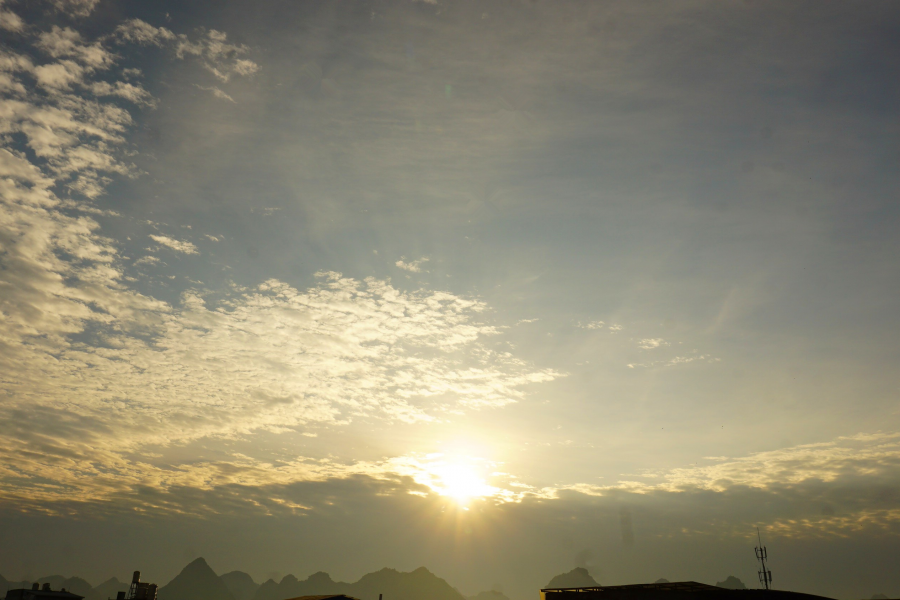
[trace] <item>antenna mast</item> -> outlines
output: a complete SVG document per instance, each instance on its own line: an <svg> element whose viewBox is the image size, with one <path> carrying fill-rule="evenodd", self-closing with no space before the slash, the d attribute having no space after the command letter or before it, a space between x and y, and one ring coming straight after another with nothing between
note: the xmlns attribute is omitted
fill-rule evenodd
<svg viewBox="0 0 900 600"><path fill-rule="evenodd" d="M766 590L770 590L770 585L772 581L772 576L771 571L767 569L766 563L767 557L767 552L766 547L761 545L761 539L758 526L757 528L759 546L755 547L755 552L757 560L761 563L761 568L758 572L760 583L764 584Z"/></svg>

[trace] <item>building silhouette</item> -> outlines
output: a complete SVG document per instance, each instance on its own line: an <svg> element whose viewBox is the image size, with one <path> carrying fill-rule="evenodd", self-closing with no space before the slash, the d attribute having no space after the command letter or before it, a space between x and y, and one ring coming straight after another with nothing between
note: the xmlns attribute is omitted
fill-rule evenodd
<svg viewBox="0 0 900 600"><path fill-rule="evenodd" d="M545 588L540 591L541 600L830 600L825 597L801 593L768 589L730 589L694 582L667 582L662 583L570 588Z"/></svg>
<svg viewBox="0 0 900 600"><path fill-rule="evenodd" d="M31 588L21 588L8 590L6 594L6 600L83 600L84 597L67 591L63 588L56 591L52 590L49 583L44 583L42 587L39 583L34 583Z"/></svg>

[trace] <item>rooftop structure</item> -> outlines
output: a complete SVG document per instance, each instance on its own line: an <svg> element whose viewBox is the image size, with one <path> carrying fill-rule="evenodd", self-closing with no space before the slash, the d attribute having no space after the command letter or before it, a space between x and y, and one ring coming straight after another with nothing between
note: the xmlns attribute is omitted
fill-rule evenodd
<svg viewBox="0 0 900 600"><path fill-rule="evenodd" d="M342 594L340 595L325 595L303 596L294 598L288 600L358 600L358 599L348 596ZM379 595L379 600L381 600L381 595Z"/></svg>
<svg viewBox="0 0 900 600"><path fill-rule="evenodd" d="M778 590L733 590L690 581L680 582L570 588L549 588L540 590L542 600L828 600L821 596Z"/></svg>
<svg viewBox="0 0 900 600"><path fill-rule="evenodd" d="M157 600L158 585L140 581L140 571L134 571L132 581L126 596L126 592L118 592L116 600Z"/></svg>
<svg viewBox="0 0 900 600"><path fill-rule="evenodd" d="M78 595L67 591L63 588L57 591L52 590L49 583L44 583L42 587L39 583L34 583L31 589L25 588L7 590L5 600L83 600L83 596Z"/></svg>

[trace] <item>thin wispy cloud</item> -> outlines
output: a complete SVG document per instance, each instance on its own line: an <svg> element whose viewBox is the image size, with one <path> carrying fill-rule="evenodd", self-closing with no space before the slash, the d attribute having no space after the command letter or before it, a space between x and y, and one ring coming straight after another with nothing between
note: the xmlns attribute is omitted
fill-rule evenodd
<svg viewBox="0 0 900 600"><path fill-rule="evenodd" d="M199 89L210 92L214 96L221 99L234 103L236 102L231 96L219 88L214 86L205 86L197 85L196 87Z"/></svg>
<svg viewBox="0 0 900 600"><path fill-rule="evenodd" d="M178 252L186 254L198 254L198 251L195 245L187 241L178 240L165 236L151 234L149 237L160 244Z"/></svg>

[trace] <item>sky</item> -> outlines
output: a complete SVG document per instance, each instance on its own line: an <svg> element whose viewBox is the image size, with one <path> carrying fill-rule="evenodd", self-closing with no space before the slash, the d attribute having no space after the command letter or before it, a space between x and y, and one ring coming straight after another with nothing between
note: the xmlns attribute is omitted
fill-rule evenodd
<svg viewBox="0 0 900 600"><path fill-rule="evenodd" d="M900 313L899 169L900 5L894 2L431 0L218 1L4 0L0 4L0 417L0 574L9 579L79 575L94 583L138 569L161 585L200 555L219 573L239 568L259 580L324 571L347 582L380 568L429 569L467 594L499 588L514 600L533 599L552 576L582 565L603 585L685 580L714 583L732 575L755 587L757 526L768 551L775 587L841 598L900 597Z"/></svg>

